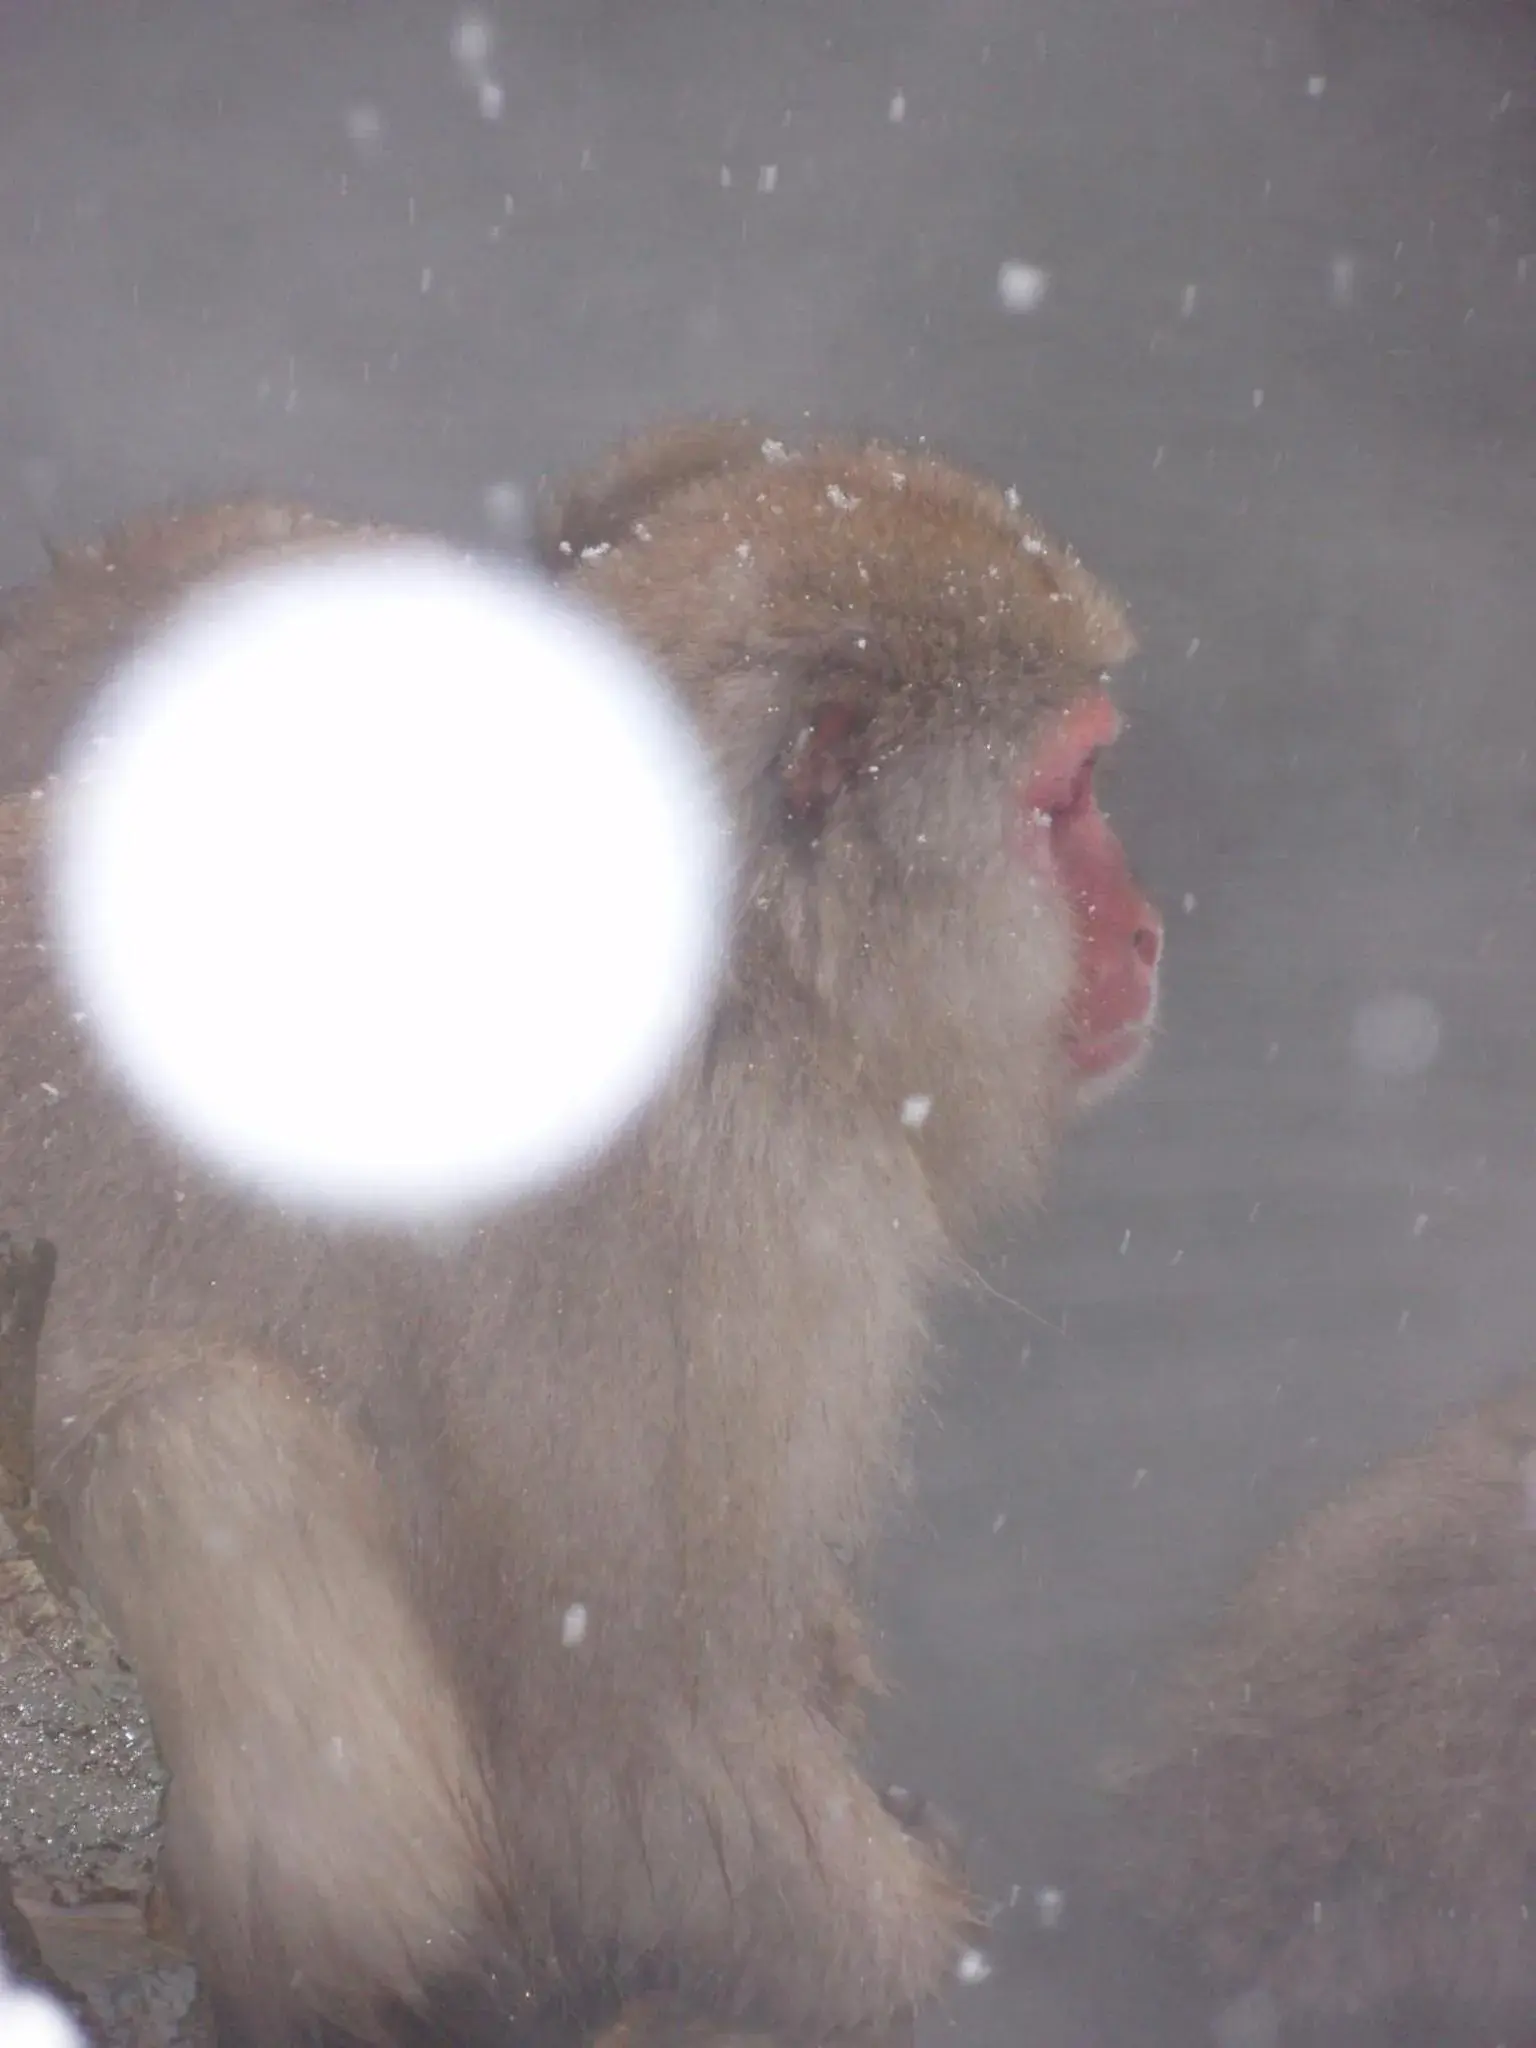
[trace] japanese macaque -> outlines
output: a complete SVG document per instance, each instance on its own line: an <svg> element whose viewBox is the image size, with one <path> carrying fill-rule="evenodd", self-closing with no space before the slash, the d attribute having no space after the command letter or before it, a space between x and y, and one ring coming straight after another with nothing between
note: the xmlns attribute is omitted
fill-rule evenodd
<svg viewBox="0 0 1536 2048"><path fill-rule="evenodd" d="M1445 1428L1418 1452L1385 1465L1304 1524L1260 1565L1220 1632L1173 1679L1142 1752L1116 1761L1109 1779L1124 1801L1117 1852L1121 1876L1150 1917L1190 1942L1222 1984L1269 1994L1282 2017L1365 2013L1437 2029L1487 2027L1487 2041L1536 2039L1536 1383Z"/></svg>
<svg viewBox="0 0 1536 2048"><path fill-rule="evenodd" d="M729 964L712 1016L658 1095L594 1166L449 1245L318 1223L255 1204L205 1173L124 1102L56 986L37 894L42 801L0 805L0 1223L59 1247L39 1366L37 1466L66 1548L139 1675L168 1770L166 1878L229 2040L270 2048L320 2038L533 2042L633 2038L644 2002L795 2043L893 2038L966 1946L973 1913L960 1877L862 1778L853 1755L872 1670L857 1617L860 1558L904 1465L904 1418L922 1365L925 1303L979 1219L1033 1199L1062 1124L1138 1065L1154 1023L1162 929L1095 797L1094 764L1120 728L1104 680L1133 644L1116 602L1002 493L923 455L827 441L798 451L729 426L664 434L631 449L549 511L541 543L549 567L645 648L689 707L732 812L738 867ZM9 688L80 692L194 581L275 550L324 546L338 528L297 511L243 505L155 518L71 559L14 611ZM528 760L517 774L581 776L580 761Z"/></svg>

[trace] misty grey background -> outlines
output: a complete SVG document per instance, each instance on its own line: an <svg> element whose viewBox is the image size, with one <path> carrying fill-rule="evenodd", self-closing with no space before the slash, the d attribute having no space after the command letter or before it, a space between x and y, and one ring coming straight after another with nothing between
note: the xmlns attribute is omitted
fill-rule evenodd
<svg viewBox="0 0 1536 2048"><path fill-rule="evenodd" d="M77 538L144 500L257 486L491 540L485 497L667 413L720 406L919 434L1007 479L1127 595L1143 638L1113 808L1171 916L1165 1038L1147 1079L1076 1144L1047 1216L988 1273L999 1292L948 1319L914 1511L888 1553L886 1757L961 1819L999 1915L996 1973L931 2025L953 2048L1170 2048L1205 2038L1210 2002L1101 1907L1087 1872L1097 1819L1091 1770L1162 1660L1203 1625L1262 1547L1363 1465L1536 1360L1536 579L1536 15L1494 0L507 0L489 7L501 114L487 119L450 46L458 7L412 0L6 0L0 12L0 575L34 571L43 533ZM1384 1081L1351 1051L1358 1006L1399 990L1434 1003L1444 1035L1427 1074ZM1050 287L1035 311L1005 311L996 284L1004 262L1043 267ZM41 739L0 710L0 778L31 776ZM1041 1929L1038 1890L1063 1892L1061 1926Z"/></svg>

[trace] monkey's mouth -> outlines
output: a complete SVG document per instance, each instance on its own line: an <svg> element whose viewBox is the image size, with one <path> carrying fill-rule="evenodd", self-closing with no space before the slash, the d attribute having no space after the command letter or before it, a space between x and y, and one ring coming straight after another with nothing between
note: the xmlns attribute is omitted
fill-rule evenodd
<svg viewBox="0 0 1536 2048"><path fill-rule="evenodd" d="M1089 1037L1074 1035L1068 1038L1066 1050L1075 1074L1084 1082L1097 1082L1130 1070L1144 1058L1151 1039L1151 1023L1149 1019Z"/></svg>

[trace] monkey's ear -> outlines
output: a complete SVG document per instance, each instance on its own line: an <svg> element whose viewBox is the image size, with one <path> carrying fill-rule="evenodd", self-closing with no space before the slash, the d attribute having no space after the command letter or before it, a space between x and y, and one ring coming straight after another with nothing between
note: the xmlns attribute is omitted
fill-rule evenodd
<svg viewBox="0 0 1536 2048"><path fill-rule="evenodd" d="M820 705L792 739L783 760L782 783L785 806L792 820L818 830L834 800L866 763L865 742L869 724L869 714L846 702L830 702Z"/></svg>
<svg viewBox="0 0 1536 2048"><path fill-rule="evenodd" d="M535 542L538 558L549 572L558 575L569 570L585 551L614 545L629 537L638 521L693 484L740 470L763 459L764 431L748 420L706 421L680 423L632 440L563 488L545 495L537 513Z"/></svg>

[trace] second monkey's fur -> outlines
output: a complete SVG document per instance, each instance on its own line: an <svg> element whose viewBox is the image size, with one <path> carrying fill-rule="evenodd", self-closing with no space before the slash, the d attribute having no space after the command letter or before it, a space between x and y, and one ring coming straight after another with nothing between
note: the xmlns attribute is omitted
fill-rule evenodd
<svg viewBox="0 0 1536 2048"><path fill-rule="evenodd" d="M1120 1798L1118 1856L1120 1878L1151 1918L1187 1940L1229 1989L1263 1985L1286 2015L1366 2013L1488 2026L1488 2039L1527 2039L1536 2028L1536 1383L1449 1425L1420 1450L1383 1466L1307 1521L1263 1562L1215 1638L1175 1675L1140 1751L1116 1761L1108 1775Z"/></svg>

